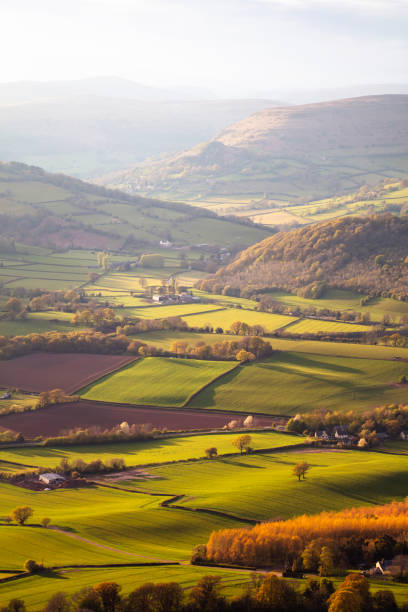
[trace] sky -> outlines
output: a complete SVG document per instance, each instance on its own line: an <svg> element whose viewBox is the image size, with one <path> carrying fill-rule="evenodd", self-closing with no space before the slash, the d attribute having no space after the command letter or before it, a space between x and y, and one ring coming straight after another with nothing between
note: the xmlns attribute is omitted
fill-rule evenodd
<svg viewBox="0 0 408 612"><path fill-rule="evenodd" d="M373 83L408 83L408 0L0 0L0 51L2 59L0 67L0 82L21 81L46 81L78 79L96 76L115 76L162 88L195 87L209 90L219 95L239 95L283 89L314 89Z"/></svg>

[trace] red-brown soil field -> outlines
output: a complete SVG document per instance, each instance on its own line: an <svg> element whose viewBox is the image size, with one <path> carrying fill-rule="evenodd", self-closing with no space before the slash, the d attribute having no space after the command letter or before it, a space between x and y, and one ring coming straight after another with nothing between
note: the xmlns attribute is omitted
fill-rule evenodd
<svg viewBox="0 0 408 612"><path fill-rule="evenodd" d="M0 417L0 429L7 429L22 433L27 439L39 436L53 436L68 430L83 427L99 426L103 428L111 428L126 420L130 424L150 424L157 428L172 430L193 430L221 428L233 419L243 419L246 415L241 414L167 409L138 407L85 400L75 402L55 405L32 412L10 414ZM279 421L276 417L257 417L260 426L268 426Z"/></svg>
<svg viewBox="0 0 408 612"><path fill-rule="evenodd" d="M107 374L118 369L134 360L136 357L108 355L73 353L34 353L6 361L0 362L0 387L7 388L14 387L23 391L40 392L56 389L62 389L67 393L71 393Z"/></svg>

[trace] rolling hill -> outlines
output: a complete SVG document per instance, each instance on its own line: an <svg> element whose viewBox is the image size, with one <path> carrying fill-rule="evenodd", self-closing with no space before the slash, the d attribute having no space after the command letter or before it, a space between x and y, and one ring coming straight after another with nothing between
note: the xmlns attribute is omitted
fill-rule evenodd
<svg viewBox="0 0 408 612"><path fill-rule="evenodd" d="M163 160L138 166L101 179L102 184L123 189L131 193L136 191L162 197L201 201L214 201L221 198L255 200L263 200L265 208L272 208L272 203L305 202L356 191L364 184L374 184L385 178L405 175L408 167L408 95L383 95L348 99L306 105L264 109L224 129L215 139Z"/></svg>
<svg viewBox="0 0 408 612"><path fill-rule="evenodd" d="M15 160L43 167L49 171L66 173L81 178L87 178L118 170L151 157L174 153L213 137L226 126L266 107L276 104L271 99L217 100L210 99L202 92L166 91L115 78L101 78L51 83L18 83L0 84L0 159L10 161Z"/></svg>
<svg viewBox="0 0 408 612"><path fill-rule="evenodd" d="M50 174L39 168L15 163L0 163L0 236L3 240L3 247L12 239L19 243L59 249L79 248L120 250L151 246L157 249L160 240L167 239L179 246L191 246L200 243L226 247L250 245L267 236L269 231L253 225L220 218L213 213L185 205L159 201L105 189L64 175Z"/></svg>
<svg viewBox="0 0 408 612"><path fill-rule="evenodd" d="M320 297L326 287L356 290L365 293L406 300L408 296L408 248L406 238L408 234L408 217L387 214L364 217L346 217L321 223L284 233L280 232L245 250L229 265L219 270L212 278L202 281L201 289L216 291L229 285L230 294L244 295L270 289L283 289L309 297Z"/></svg>

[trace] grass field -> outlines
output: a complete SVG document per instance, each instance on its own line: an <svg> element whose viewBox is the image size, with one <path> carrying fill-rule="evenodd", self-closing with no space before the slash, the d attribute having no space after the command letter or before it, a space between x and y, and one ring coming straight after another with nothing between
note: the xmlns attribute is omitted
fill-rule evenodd
<svg viewBox="0 0 408 612"><path fill-rule="evenodd" d="M331 342L315 340L296 340L285 338L277 338L265 338L276 350L289 351L334 356L390 360L395 357L408 358L408 349L406 348L339 342ZM162 330L160 331L145 332L133 337L142 341L162 348L168 351L173 340L187 341L190 346L194 346L197 342L201 341L207 344L212 344L226 340L237 340L236 336L226 334L220 335L212 333L200 333Z"/></svg>
<svg viewBox="0 0 408 612"><path fill-rule="evenodd" d="M189 396L216 377L230 370L235 366L235 362L214 362L208 361L150 357L139 361L114 373L83 389L79 393L84 399L128 403L167 406L181 406Z"/></svg>
<svg viewBox="0 0 408 612"><path fill-rule="evenodd" d="M393 385L404 375L408 374L408 367L406 363L375 360L334 357L291 352L278 353L267 361L250 364L240 367L205 389L192 400L190 407L226 409L246 412L250 411L289 415L314 410L318 408L361 411L370 407L390 403L407 401L408 395L408 388Z"/></svg>
<svg viewBox="0 0 408 612"><path fill-rule="evenodd" d="M148 472L156 478L125 483L126 488L133 487L166 495L182 494L186 497L177 503L190 508L202 507L255 519L286 518L303 513L315 513L325 510L339 510L345 507L383 503L406 496L406 459L404 455L353 451L293 451L175 464L150 468ZM89 541L84 542L56 532L33 527L3 527L4 535L0 552L0 569L12 571L30 555L40 562L39 550L47 564L69 564L73 555L75 563L88 562L100 563L119 562L143 562L153 558L166 561L187 559L193 545L206 541L211 530L243 525L240 521L198 512L187 513L182 510L159 508L158 503L166 497L153 497L140 493L94 487L89 489L63 490L38 493L3 484L0 488L0 514L4 515L17 505L28 504L34 509L33 524L43 516L50 516L53 524ZM183 565L173 567L102 569L87 569L34 576L15 582L0 585L0 602L5 603L15 595L26 600L30 610L44 603L51 593L60 590L70 593L103 580L113 580L122 585L124 594L146 581L178 581L186 588L195 583L202 574L219 574L229 586L226 593L230 595L249 578L247 573L219 569L197 568ZM306 459L312 467L306 480L299 483L290 471L294 464ZM404 595L404 587L396 585L396 593L401 601ZM96 547L92 542L115 548L117 552Z"/></svg>
<svg viewBox="0 0 408 612"><path fill-rule="evenodd" d="M18 596L23 599L30 610L37 610L45 604L50 595L58 590L71 595L87 587L106 581L116 582L122 586L121 594L126 595L142 584L149 582L161 583L174 581L179 583L185 591L198 582L201 577L210 573L221 577L223 586L223 593L228 596L239 594L242 586L249 581L251 572L225 570L218 568L201 568L193 566L159 566L157 567L136 567L88 569L76 569L66 570L62 573L51 573L47 575L34 575L15 582L0 584L0 604L7 604L9 600Z"/></svg>
<svg viewBox="0 0 408 612"><path fill-rule="evenodd" d="M372 328L363 325L339 322L335 321L327 321L312 319L303 319L292 324L285 329L286 333L301 334L306 333L310 334L329 333L342 333L365 332L369 332Z"/></svg>
<svg viewBox="0 0 408 612"><path fill-rule="evenodd" d="M213 328L220 327L225 330L229 329L232 323L239 321L247 323L249 325L260 325L264 327L265 331L270 332L296 321L296 317L292 317L283 315L273 314L234 308L226 309L211 313L192 315L183 318L187 323L189 327L208 327Z"/></svg>
<svg viewBox="0 0 408 612"><path fill-rule="evenodd" d="M197 314L206 313L213 311L219 311L221 315L220 306L209 304L199 304L185 304L165 306L150 306L131 308L133 307L127 307L116 311L118 315L124 317L124 316L137 318L150 319L159 319L164 318Z"/></svg>
<svg viewBox="0 0 408 612"><path fill-rule="evenodd" d="M87 462L100 459L106 462L113 458L122 457L128 467L152 463L157 463L195 458L201 458L205 456L205 449L214 445L218 450L218 454L238 452L231 442L237 437L237 433L197 435L190 436L165 438L160 440L152 440L128 443L80 446L52 447L28 447L0 449L0 461L7 461L48 468L55 467L63 459L75 460L81 459ZM275 448L302 443L304 438L288 434L273 432L249 432L252 438L251 446L254 450Z"/></svg>
<svg viewBox="0 0 408 612"><path fill-rule="evenodd" d="M366 305L361 306L360 302L362 295L354 292L342 290L328 289L322 298L316 299L310 299L298 296L281 291L274 291L270 294L273 299L291 308L298 307L304 309L310 307L320 309L326 308L332 310L338 310L342 312L351 311L370 314L371 320L381 322L384 315L388 315L398 322L403 315L408 316L408 303L406 302L380 297L371 299Z"/></svg>
<svg viewBox="0 0 408 612"><path fill-rule="evenodd" d="M148 469L151 474L161 478L143 482L143 488L150 491L175 492L186 495L185 499L178 503L190 507L210 508L242 517L263 520L280 517L287 518L301 514L310 514L328 510L338 510L347 507L387 503L394 499L403 499L407 496L405 483L407 475L406 455L389 455L373 452L345 451L313 451L309 450L217 459L212 462L204 461L188 464L178 464ZM306 480L298 482L291 472L292 465L306 459L311 467Z"/></svg>

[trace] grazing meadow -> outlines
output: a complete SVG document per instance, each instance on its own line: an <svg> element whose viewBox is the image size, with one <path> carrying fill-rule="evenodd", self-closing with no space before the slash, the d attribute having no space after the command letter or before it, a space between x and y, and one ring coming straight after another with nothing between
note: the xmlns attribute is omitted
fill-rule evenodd
<svg viewBox="0 0 408 612"><path fill-rule="evenodd" d="M236 363L178 359L174 358L159 358L149 357L138 361L112 374L105 377L78 392L85 399L103 401L163 406L181 406L186 402L190 395L223 374L235 367Z"/></svg>

